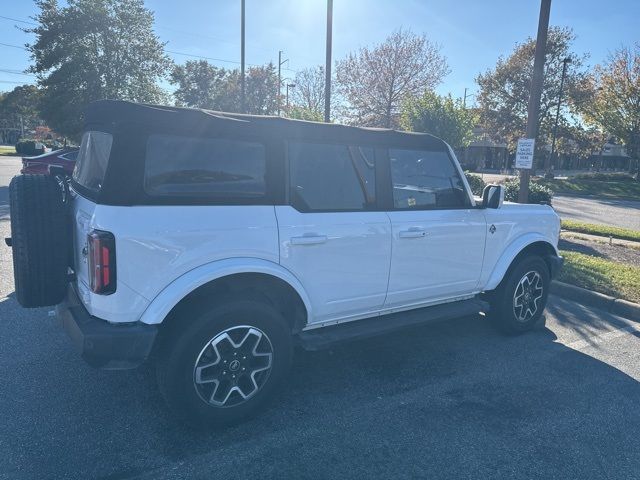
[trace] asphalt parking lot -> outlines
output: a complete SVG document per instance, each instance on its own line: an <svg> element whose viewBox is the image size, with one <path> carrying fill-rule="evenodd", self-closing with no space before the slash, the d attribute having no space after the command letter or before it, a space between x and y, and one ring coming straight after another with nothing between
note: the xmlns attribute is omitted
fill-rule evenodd
<svg viewBox="0 0 640 480"><path fill-rule="evenodd" d="M640 348L640 324L553 297L546 313L546 327L520 337L506 337L496 332L481 316L437 324L319 352L297 351L290 381L267 412L243 424L220 431L195 431L172 421L158 393L151 367L125 372L96 371L84 364L46 309L22 310L13 297L11 251L2 244L0 253L0 479L67 478L129 479L212 478L563 478L640 478ZM0 217L0 239L9 234L9 221Z"/></svg>

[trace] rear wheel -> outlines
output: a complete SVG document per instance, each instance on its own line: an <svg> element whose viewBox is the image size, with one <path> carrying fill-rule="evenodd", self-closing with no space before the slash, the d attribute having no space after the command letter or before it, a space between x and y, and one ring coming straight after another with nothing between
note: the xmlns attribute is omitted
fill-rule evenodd
<svg viewBox="0 0 640 480"><path fill-rule="evenodd" d="M48 175L21 175L13 178L9 187L13 263L16 295L18 301L24 307L40 307L58 304L63 298L66 292L69 260L68 253L71 240L71 229L62 190L56 179Z"/></svg>
<svg viewBox="0 0 640 480"><path fill-rule="evenodd" d="M254 414L265 407L274 394L289 370L292 356L292 338L287 322L271 305L256 300L234 300L215 306L204 306L193 312L194 318L187 318L184 309L181 318L173 319L172 333L164 342L157 367L159 385L169 407L176 416L194 424L225 425L240 421Z"/></svg>
<svg viewBox="0 0 640 480"><path fill-rule="evenodd" d="M521 333L532 329L539 321L545 308L549 291L550 277L548 268L544 260L537 256L530 256L523 259L509 271L506 277L490 298L491 306L490 315L501 329L509 333Z"/></svg>

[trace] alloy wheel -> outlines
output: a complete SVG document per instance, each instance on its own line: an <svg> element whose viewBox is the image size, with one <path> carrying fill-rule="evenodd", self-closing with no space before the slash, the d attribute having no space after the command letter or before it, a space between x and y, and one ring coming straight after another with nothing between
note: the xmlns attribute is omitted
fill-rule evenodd
<svg viewBox="0 0 640 480"><path fill-rule="evenodd" d="M200 353L194 365L193 378L194 385L198 394L203 401L215 407L233 407L245 402L256 394L264 385L268 378L272 367L273 349L271 342L265 333L257 327L249 326L234 326L219 333L206 344Z"/></svg>
<svg viewBox="0 0 640 480"><path fill-rule="evenodd" d="M513 311L516 318L519 322L526 322L532 318L537 312L541 302L544 293L543 280L541 275L535 271L529 271L521 278L516 287L513 297Z"/></svg>

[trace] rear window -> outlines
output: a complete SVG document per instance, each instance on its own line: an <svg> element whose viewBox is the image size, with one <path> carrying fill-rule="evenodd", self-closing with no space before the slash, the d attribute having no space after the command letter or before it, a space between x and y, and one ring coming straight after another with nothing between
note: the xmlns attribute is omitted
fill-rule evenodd
<svg viewBox="0 0 640 480"><path fill-rule="evenodd" d="M258 198L266 195L266 154L264 145L254 142L224 139L209 139L164 135L151 135L148 140L146 154L144 184L145 191L151 195L205 196L227 198Z"/></svg>
<svg viewBox="0 0 640 480"><path fill-rule="evenodd" d="M97 131L84 132L73 174L73 179L80 185L94 192L99 192L102 187L111 149L113 139L111 134Z"/></svg>

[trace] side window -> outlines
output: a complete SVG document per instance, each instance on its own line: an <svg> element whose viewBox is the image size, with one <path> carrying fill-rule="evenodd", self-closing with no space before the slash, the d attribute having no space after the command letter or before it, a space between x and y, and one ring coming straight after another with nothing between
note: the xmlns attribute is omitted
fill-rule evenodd
<svg viewBox="0 0 640 480"><path fill-rule="evenodd" d="M469 202L462 180L447 153L443 151L434 151L395 149L390 149L389 153L393 191L394 208L401 209L454 208L467 206Z"/></svg>
<svg viewBox="0 0 640 480"><path fill-rule="evenodd" d="M290 142L288 148L288 154L290 169L290 193L293 206L301 211L355 211L369 209L375 202L375 182L374 149L369 147L347 146L343 145Z"/></svg>
<svg viewBox="0 0 640 480"><path fill-rule="evenodd" d="M193 138L168 135L150 135L147 143L144 185L145 190L149 195L196 196L204 196L224 198L257 198L266 196L266 158L265 147L259 143L226 139Z"/></svg>

